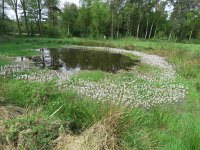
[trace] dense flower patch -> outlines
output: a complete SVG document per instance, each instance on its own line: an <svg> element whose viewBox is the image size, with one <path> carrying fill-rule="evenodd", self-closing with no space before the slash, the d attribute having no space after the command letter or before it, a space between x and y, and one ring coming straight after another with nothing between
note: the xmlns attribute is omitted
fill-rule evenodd
<svg viewBox="0 0 200 150"><path fill-rule="evenodd" d="M112 52L123 53L128 53L136 55L141 57L141 62L158 68L153 70L150 75L146 74L141 74L136 72L132 72L127 74L115 75L109 76L99 81L94 81L79 79L76 75L77 72L71 72L61 73L57 71L48 69L40 70L28 64L24 64L6 65L0 68L0 75L5 76L9 76L15 79L25 79L32 82L45 82L56 78L58 84L60 88L65 88L72 89L83 95L88 96L94 99L101 101L111 101L118 104L123 105L130 107L143 107L148 108L160 104L179 102L184 100L187 92L187 88L179 81L175 71L174 67L165 60L165 58L154 55L151 55L140 52L134 51L130 51L119 49L110 48L106 49ZM98 49L104 49L102 48L95 48ZM70 78L73 76L73 79Z"/></svg>

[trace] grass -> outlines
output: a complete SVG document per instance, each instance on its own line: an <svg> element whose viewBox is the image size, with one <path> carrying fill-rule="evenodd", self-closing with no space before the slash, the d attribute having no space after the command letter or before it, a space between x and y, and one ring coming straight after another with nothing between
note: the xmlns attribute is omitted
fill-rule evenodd
<svg viewBox="0 0 200 150"><path fill-rule="evenodd" d="M74 76L70 79L76 81L78 79L88 81L100 81L100 80L105 78L106 77L106 73L103 72L99 70L100 71L84 71L75 76Z"/></svg>
<svg viewBox="0 0 200 150"><path fill-rule="evenodd" d="M10 120L6 121L5 124L6 128L10 128L11 129L7 132L7 136L11 143L18 143L18 146L20 149L52 149L52 140L58 137L59 135L59 128L61 128L61 121L59 122L52 119L38 112L34 112L36 113L29 113L28 115L24 115L23 117ZM17 145L13 145L16 146L17 146Z"/></svg>
<svg viewBox="0 0 200 150"><path fill-rule="evenodd" d="M29 50L33 48L48 47L63 47L69 45L79 45L100 46L119 47L129 49L135 49L149 53L157 54L162 56L166 56L168 60L176 65L179 77L189 88L188 94L185 102L171 105L158 106L148 110L137 108L132 109L116 106L108 102L100 103L78 94L70 89L64 90L58 90L55 81L44 83L31 83L21 80L7 80L0 78L0 101L3 96L5 106L9 105L18 106L28 111L26 113L15 118L10 117L7 121L3 120L5 128L1 129L1 118L0 121L0 130L3 130L0 135L0 147L7 145L7 138L16 148L18 143L21 148L44 149L52 149L54 146L53 141L62 135L71 135L76 137L86 133L94 127L94 131L98 129L99 124L105 125L106 134L108 139L104 140L100 137L104 141L100 145L111 149L112 145L117 145L117 149L152 149L177 150L200 149L200 123L199 119L200 111L200 45L196 44L188 44L165 42L145 41L133 39L111 40L101 40L97 41L89 39L81 39L75 38L70 39L34 38L29 39L21 38L0 45L0 53L9 56L26 56L35 55L36 53ZM77 75L73 80L79 79L87 81L98 82L106 77L113 77L108 73L104 73L100 71L86 71ZM136 70L143 73L149 72L153 68L143 65ZM0 60L0 66L8 62ZM100 131L104 134L104 129Z"/></svg>
<svg viewBox="0 0 200 150"><path fill-rule="evenodd" d="M12 62L8 59L6 59L2 58L0 62L0 66L3 66L10 63Z"/></svg>

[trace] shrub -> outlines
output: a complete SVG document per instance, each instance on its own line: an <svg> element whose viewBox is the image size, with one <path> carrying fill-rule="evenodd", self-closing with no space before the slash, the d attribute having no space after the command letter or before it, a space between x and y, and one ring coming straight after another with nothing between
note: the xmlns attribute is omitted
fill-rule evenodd
<svg viewBox="0 0 200 150"><path fill-rule="evenodd" d="M48 37L60 37L60 35L61 35L59 30L58 27L53 26L49 26L47 32Z"/></svg>

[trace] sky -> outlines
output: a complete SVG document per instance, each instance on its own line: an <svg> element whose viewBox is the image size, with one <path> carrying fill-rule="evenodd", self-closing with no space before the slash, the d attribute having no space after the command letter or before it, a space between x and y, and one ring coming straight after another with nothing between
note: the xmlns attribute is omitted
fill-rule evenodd
<svg viewBox="0 0 200 150"><path fill-rule="evenodd" d="M60 5L62 9L64 5L66 2L75 3L78 7L79 3L79 0L60 0ZM6 13L10 19L15 19L15 14L13 10L9 8L6 10Z"/></svg>
<svg viewBox="0 0 200 150"><path fill-rule="evenodd" d="M61 4L62 5L67 2L74 3L78 6L79 4L79 0L60 0Z"/></svg>

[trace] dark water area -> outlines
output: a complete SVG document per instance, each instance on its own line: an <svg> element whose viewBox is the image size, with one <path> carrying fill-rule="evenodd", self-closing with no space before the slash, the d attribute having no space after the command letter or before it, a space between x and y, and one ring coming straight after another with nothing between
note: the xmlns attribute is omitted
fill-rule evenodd
<svg viewBox="0 0 200 150"><path fill-rule="evenodd" d="M122 69L129 70L129 68L134 66L136 65L138 61L132 59L127 56L120 54L112 53L105 51L86 50L82 50L65 48L49 48L47 49L40 49L39 51L41 52L41 56L27 57L26 58L22 57L18 58L18 61L23 61L30 60L35 63L33 64L41 68L49 68L55 70L59 70L62 72L72 71L85 70L100 70L102 71L115 73L119 70Z"/></svg>

